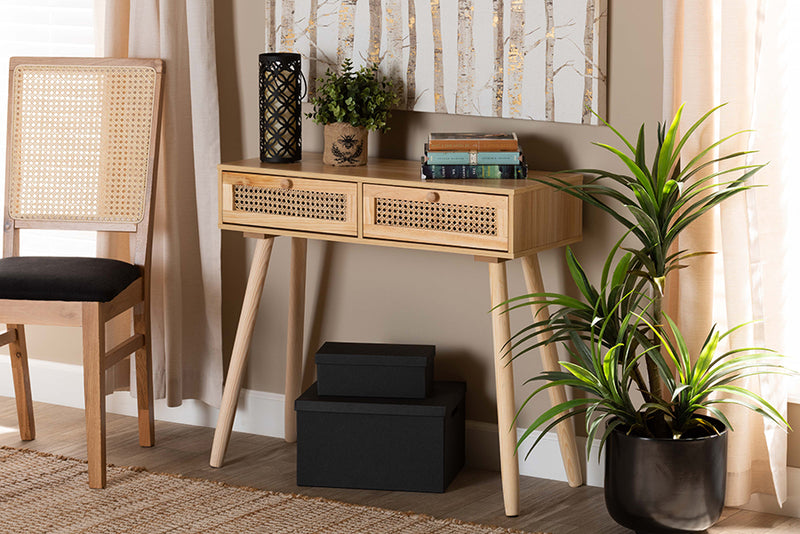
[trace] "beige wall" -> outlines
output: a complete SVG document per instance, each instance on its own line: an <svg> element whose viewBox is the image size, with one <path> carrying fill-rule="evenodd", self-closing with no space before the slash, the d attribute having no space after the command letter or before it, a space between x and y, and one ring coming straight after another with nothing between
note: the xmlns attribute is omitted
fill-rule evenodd
<svg viewBox="0 0 800 534"><path fill-rule="evenodd" d="M495 422L488 295L487 268L468 257L429 252L397 251L388 248L311 242L309 249L306 344L309 355L324 340L430 343L437 344L437 378L466 380L469 388L468 418ZM610 130L598 127L395 111L390 133L371 137L371 155L416 159L428 131L513 130L519 133L532 167L547 170L584 167L619 167L591 141L616 142ZM661 1L609 0L609 53L608 118L622 133L633 135L641 122L649 123L648 135L661 114L662 82ZM258 0L216 1L216 28L220 95L223 161L258 156L257 57L264 47L262 2ZM283 238L276 242L254 340L246 388L282 393L283 386L288 242ZM229 357L252 248L239 235L223 234L224 326L225 356ZM33 359L81 364L81 336L79 328L28 326L28 348ZM573 247L586 268L597 273L608 247L619 234L619 228L601 214L586 209L583 242ZM545 281L549 290L566 291L562 250L540 254ZM517 360L515 367L518 400L532 390L521 383L541 369L535 355ZM309 121L303 123L306 150L321 150L321 129ZM509 264L510 295L521 294L525 289L518 264ZM800 465L800 438L790 433L789 465ZM547 404L541 400L520 417L524 425ZM798 405L791 405L789 419L796 422L800 416ZM524 325L524 313L514 318L513 329Z"/></svg>
<svg viewBox="0 0 800 534"><path fill-rule="evenodd" d="M466 256L355 245L310 242L309 249L306 325L306 342L308 358L324 340L414 343L429 343L437 345L436 376L440 379L459 379L468 382L468 418L495 422L488 274L486 265ZM395 111L390 133L370 138L370 156L417 159L429 131L517 131L532 168L550 170L584 167L619 167L603 150L592 146L591 141L616 142L609 129L602 127ZM661 2L610 0L608 117L620 131L633 135L644 120L653 128L661 113L662 79ZM216 1L216 29L220 95L223 161L258 156L257 57L264 50L263 2L255 0ZM250 389L283 393L288 261L288 239L277 239L254 335L246 385ZM252 249L241 236L226 232L223 236L224 344L226 359L230 353ZM80 330L54 327L29 327L31 358L79 364L81 347ZM598 272L610 244L619 236L620 228L599 213L585 211L584 241L573 248L590 271ZM540 254L545 282L549 290L567 291L562 249ZM537 354L518 359L515 368L519 400L531 390L521 382L540 371ZM304 148L313 151L321 150L321 128L306 120L303 125ZM524 283L518 262L512 262L509 267L510 296L524 293ZM521 417L521 423L528 423L547 401L539 401ZM513 318L512 329L523 327L528 316L524 312ZM308 367L306 382L313 380L313 366Z"/></svg>
<svg viewBox="0 0 800 534"><path fill-rule="evenodd" d="M309 242L306 332L307 358L324 340L414 343L431 343L437 346L436 375L438 379L462 379L468 383L468 418L495 422L488 274L486 265L465 256L355 245ZM429 131L479 131L512 130L518 133L532 168L550 170L581 167L618 167L601 149L591 146L591 141L616 142L608 128L565 124L394 111L389 134L370 136L370 156L418 159ZM661 2L611 0L609 23L609 118L620 131L634 135L642 121L650 123L652 132L661 114L662 80ZM220 94L223 161L258 156L257 57L264 48L262 1L239 0L231 2L217 2L216 26ZM276 240L252 345L246 388L275 392L283 391L288 263L288 239ZM230 351L253 244L227 231L223 237L224 338L226 356ZM591 271L599 271L609 245L620 236L620 228L602 215L586 210L583 242L573 248ZM541 254L543 274L548 290L566 291L562 249ZM536 355L522 357L515 365L519 399L532 390L521 383L541 369ZM321 128L306 120L302 126L305 150L321 151ZM524 283L518 261L509 264L510 296L524 293ZM541 402L522 416L522 423L531 422L533 414L545 405ZM523 312L513 322L512 329L519 329L529 317Z"/></svg>

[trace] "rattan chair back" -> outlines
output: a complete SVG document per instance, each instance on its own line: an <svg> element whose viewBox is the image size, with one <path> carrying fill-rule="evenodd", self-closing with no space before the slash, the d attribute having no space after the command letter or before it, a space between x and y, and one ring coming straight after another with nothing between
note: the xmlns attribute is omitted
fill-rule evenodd
<svg viewBox="0 0 800 534"><path fill-rule="evenodd" d="M10 64L6 204L6 233L12 228L57 228L128 231L149 230L159 123L162 61L158 60L84 58L12 58Z"/></svg>

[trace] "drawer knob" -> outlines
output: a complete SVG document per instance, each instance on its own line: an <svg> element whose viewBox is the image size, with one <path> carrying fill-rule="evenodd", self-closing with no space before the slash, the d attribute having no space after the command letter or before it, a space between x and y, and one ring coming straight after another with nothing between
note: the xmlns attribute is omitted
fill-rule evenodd
<svg viewBox="0 0 800 534"><path fill-rule="evenodd" d="M290 189L292 187L292 183L291 180L287 179L283 179L279 184L279 188L286 190Z"/></svg>
<svg viewBox="0 0 800 534"><path fill-rule="evenodd" d="M433 191L429 191L425 197L425 201L433 203L438 201L440 197L438 193Z"/></svg>

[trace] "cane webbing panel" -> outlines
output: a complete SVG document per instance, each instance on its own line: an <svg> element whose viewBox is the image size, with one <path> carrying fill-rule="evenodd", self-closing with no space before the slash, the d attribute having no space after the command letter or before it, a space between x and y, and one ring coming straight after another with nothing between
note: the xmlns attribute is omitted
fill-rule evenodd
<svg viewBox="0 0 800 534"><path fill-rule="evenodd" d="M91 66L17 65L13 74L11 121L13 125L8 206L10 218L52 221L138 223L143 219L156 81L156 71L150 67L126 66Z"/></svg>
<svg viewBox="0 0 800 534"><path fill-rule="evenodd" d="M343 222L347 221L347 195L340 193L294 189L271 188L247 185L235 185L233 198L235 211L264 214Z"/></svg>
<svg viewBox="0 0 800 534"><path fill-rule="evenodd" d="M498 229L496 209L493 207L418 201L387 198L376 198L375 211L375 225L461 233L465 234L494 236L498 235Z"/></svg>

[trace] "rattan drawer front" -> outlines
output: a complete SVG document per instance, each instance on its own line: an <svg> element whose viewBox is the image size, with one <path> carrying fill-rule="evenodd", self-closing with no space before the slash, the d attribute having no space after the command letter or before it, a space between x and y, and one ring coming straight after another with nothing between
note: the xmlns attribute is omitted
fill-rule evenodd
<svg viewBox="0 0 800 534"><path fill-rule="evenodd" d="M474 248L506 251L508 247L508 197L500 195L438 191L428 189L382 186L365 184L363 192L364 208L363 236L370 238L377 238Z"/></svg>
<svg viewBox="0 0 800 534"><path fill-rule="evenodd" d="M222 204L221 221L228 223L357 236L356 200L358 184L334 181L229 173L222 173Z"/></svg>

